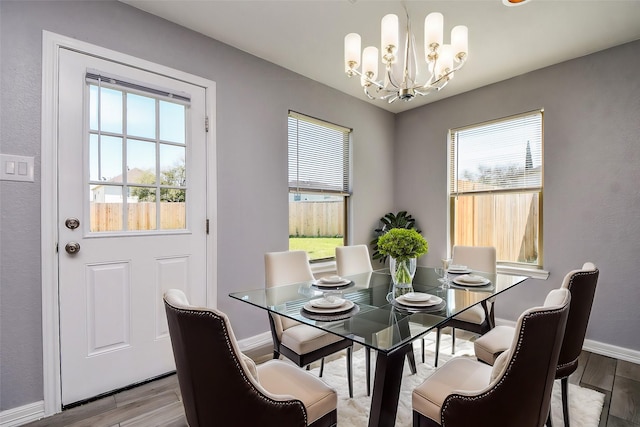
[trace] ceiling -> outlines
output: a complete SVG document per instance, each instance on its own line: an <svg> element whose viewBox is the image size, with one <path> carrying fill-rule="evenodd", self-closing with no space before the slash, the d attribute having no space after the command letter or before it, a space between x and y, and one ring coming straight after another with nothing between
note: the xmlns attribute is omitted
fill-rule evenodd
<svg viewBox="0 0 640 427"><path fill-rule="evenodd" d="M449 42L451 27L465 24L469 29L469 60L442 91L407 102L368 101L356 77L348 78L344 72L343 38L347 33L356 32L362 36L362 46L378 45L380 38L380 20L387 13L398 14L402 28L404 16L403 4L399 1L365 0L225 0L120 0L123 2L213 38L392 112L396 113L548 66L634 40L640 39L640 0L533 0L516 7L505 7L500 0L405 1L415 35L417 52L422 52L424 17L435 10L444 14L445 43ZM423 64L422 55L418 53L418 63Z"/></svg>

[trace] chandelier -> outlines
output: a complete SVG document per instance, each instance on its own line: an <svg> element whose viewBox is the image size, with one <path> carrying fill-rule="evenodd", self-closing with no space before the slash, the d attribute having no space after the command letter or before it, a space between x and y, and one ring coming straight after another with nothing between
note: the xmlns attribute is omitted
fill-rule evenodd
<svg viewBox="0 0 640 427"><path fill-rule="evenodd" d="M361 36L356 33L351 33L344 37L345 72L350 77L356 75L360 76L360 82L368 99L382 99L392 103L398 99L409 101L419 95L423 96L443 88L454 77L454 73L463 66L468 56L468 28L462 25L454 27L451 32L451 44L443 44L443 15L437 12L431 13L425 18L425 49L424 53L427 66L427 78L423 79L419 76L414 36L412 32L409 16L405 5L406 21L406 33L404 39L403 65L399 71L394 65L398 60L399 33L398 16L394 14L385 15L381 22L381 59L385 67L384 79L378 80L378 49L373 46L367 46L361 54Z"/></svg>

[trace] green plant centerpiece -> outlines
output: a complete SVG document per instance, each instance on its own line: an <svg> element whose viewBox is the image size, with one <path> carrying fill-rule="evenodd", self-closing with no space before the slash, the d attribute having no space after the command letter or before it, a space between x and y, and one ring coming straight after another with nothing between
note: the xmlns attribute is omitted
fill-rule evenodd
<svg viewBox="0 0 640 427"><path fill-rule="evenodd" d="M420 256L428 252L428 243L416 229L394 228L379 237L377 242L379 252L383 255L390 257L390 270L394 286L406 287L410 287L416 270L416 259Z"/></svg>
<svg viewBox="0 0 640 427"><path fill-rule="evenodd" d="M372 259L377 260L384 265L387 259L387 255L382 254L379 250L378 245L378 240L380 236L395 228L414 229L419 233L421 232L416 225L416 220L406 211L400 211L396 214L389 212L380 218L380 226L374 230L375 238L369 243L372 247Z"/></svg>

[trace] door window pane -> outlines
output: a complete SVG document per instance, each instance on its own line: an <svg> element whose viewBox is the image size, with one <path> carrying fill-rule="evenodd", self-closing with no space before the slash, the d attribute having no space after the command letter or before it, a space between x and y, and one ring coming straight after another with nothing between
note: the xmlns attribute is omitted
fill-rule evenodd
<svg viewBox="0 0 640 427"><path fill-rule="evenodd" d="M160 140L178 143L185 144L185 115L186 109L184 105L169 102L160 100L159 104L160 124Z"/></svg>
<svg viewBox="0 0 640 427"><path fill-rule="evenodd" d="M123 187L118 185L112 185L103 184L99 185L90 185L90 215L91 219L90 224L90 232L120 231L124 228L122 220L123 216Z"/></svg>
<svg viewBox="0 0 640 427"><path fill-rule="evenodd" d="M156 230L156 198L155 187L129 187L128 207L128 219L127 226L128 230Z"/></svg>
<svg viewBox="0 0 640 427"><path fill-rule="evenodd" d="M127 142L127 179L128 183L145 184L156 184L156 143L130 139Z"/></svg>
<svg viewBox="0 0 640 427"><path fill-rule="evenodd" d="M103 132L122 133L123 129L123 92L116 90L102 87L100 90L100 109L99 113L100 117L100 130Z"/></svg>
<svg viewBox="0 0 640 427"><path fill-rule="evenodd" d="M99 137L100 153L100 170L99 181L122 182L123 148L122 138L102 135Z"/></svg>
<svg viewBox="0 0 640 427"><path fill-rule="evenodd" d="M186 186L185 156L185 147L164 144L160 144L160 157L161 185L177 186Z"/></svg>
<svg viewBox="0 0 640 427"><path fill-rule="evenodd" d="M127 96L127 135L154 139L156 132L156 99L129 93Z"/></svg>
<svg viewBox="0 0 640 427"><path fill-rule="evenodd" d="M177 229L182 229L186 228L186 190L162 188L161 190L160 215L161 223L160 228L164 230Z"/></svg>

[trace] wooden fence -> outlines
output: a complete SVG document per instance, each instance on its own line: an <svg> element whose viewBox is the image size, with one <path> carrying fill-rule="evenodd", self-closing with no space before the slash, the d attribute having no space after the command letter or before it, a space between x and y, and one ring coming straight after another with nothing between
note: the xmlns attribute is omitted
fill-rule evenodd
<svg viewBox="0 0 640 427"><path fill-rule="evenodd" d="M455 219L454 244L458 245L481 246L496 246L497 260L506 260L531 263L536 261L538 256L538 236L539 212L538 193L526 193L524 194L507 194L471 195L459 196L457 200L457 215ZM503 230L510 230L506 234Z"/></svg>
<svg viewBox="0 0 640 427"><path fill-rule="evenodd" d="M294 202L292 200L289 204L289 236L325 237L344 236L344 202L340 201L331 202L299 201Z"/></svg>
<svg viewBox="0 0 640 427"><path fill-rule="evenodd" d="M113 231L123 230L123 204L119 203L90 203L90 223L92 232ZM127 203L128 214L127 217L127 230L155 230L157 225L156 214L156 203L152 202ZM186 207L184 202L168 202L164 203L160 203L160 225L159 229L166 230L186 228Z"/></svg>

